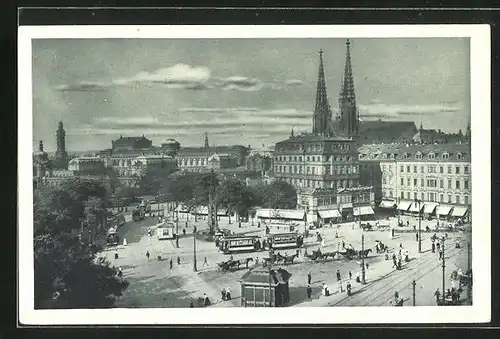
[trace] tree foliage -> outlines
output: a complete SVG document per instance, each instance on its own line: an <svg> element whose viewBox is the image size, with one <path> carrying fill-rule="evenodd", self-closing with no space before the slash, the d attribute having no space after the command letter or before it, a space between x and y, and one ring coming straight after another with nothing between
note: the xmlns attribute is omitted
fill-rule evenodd
<svg viewBox="0 0 500 339"><path fill-rule="evenodd" d="M35 308L94 308L111 307L116 297L121 295L122 291L127 287L127 282L117 278L115 269L106 264L100 264L96 262L96 254L99 248L79 237L82 220L86 220L90 227L99 225L102 232L106 213L106 201L108 194L107 189L97 181L76 179L69 181L59 188L44 188L36 191L34 198L34 264L35 286ZM52 298L56 292L58 297Z"/></svg>
<svg viewBox="0 0 500 339"><path fill-rule="evenodd" d="M296 207L297 199L297 195L296 191L294 187L288 183L283 181L274 181L269 185L265 186L263 185L257 186L256 191L262 206L273 209L293 209Z"/></svg>

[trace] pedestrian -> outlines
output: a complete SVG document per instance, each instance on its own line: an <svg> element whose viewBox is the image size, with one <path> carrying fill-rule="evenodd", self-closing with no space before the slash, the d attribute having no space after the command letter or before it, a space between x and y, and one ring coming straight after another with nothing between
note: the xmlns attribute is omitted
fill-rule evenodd
<svg viewBox="0 0 500 339"><path fill-rule="evenodd" d="M439 260L441 260L443 255L443 253L441 249L439 251Z"/></svg>
<svg viewBox="0 0 500 339"><path fill-rule="evenodd" d="M339 281L338 284L338 293L342 293L343 291L342 281Z"/></svg>
<svg viewBox="0 0 500 339"><path fill-rule="evenodd" d="M345 249L345 243L346 242L342 241L342 249Z"/></svg>
<svg viewBox="0 0 500 339"><path fill-rule="evenodd" d="M312 289L310 285L308 283L306 290L307 295L308 299L311 299L312 293Z"/></svg>
<svg viewBox="0 0 500 339"><path fill-rule="evenodd" d="M439 240L436 245L437 246L437 250L440 251L440 247L441 247Z"/></svg>
<svg viewBox="0 0 500 339"><path fill-rule="evenodd" d="M352 289L350 281L348 281L347 284L346 288L347 292L347 295L350 296L352 295L352 290L350 289Z"/></svg>
<svg viewBox="0 0 500 339"><path fill-rule="evenodd" d="M206 294L205 292L204 294L204 306L206 307L210 306L210 301L207 295Z"/></svg>
<svg viewBox="0 0 500 339"><path fill-rule="evenodd" d="M399 259L397 265L397 269L400 270L402 269L402 264L401 259Z"/></svg>
<svg viewBox="0 0 500 339"><path fill-rule="evenodd" d="M311 277L311 272L309 271L307 275L308 284L310 285L311 283L312 275Z"/></svg>
<svg viewBox="0 0 500 339"><path fill-rule="evenodd" d="M353 279L352 278L352 273L353 272L349 271L349 280Z"/></svg>
<svg viewBox="0 0 500 339"><path fill-rule="evenodd" d="M356 282L359 283L361 282L360 277L360 275L358 271L356 274Z"/></svg>
<svg viewBox="0 0 500 339"><path fill-rule="evenodd" d="M194 308L194 304L192 298L190 301L189 308Z"/></svg>
<svg viewBox="0 0 500 339"><path fill-rule="evenodd" d="M419 235L417 232L416 234L416 239L417 243L419 239Z"/></svg>
<svg viewBox="0 0 500 339"><path fill-rule="evenodd" d="M395 257L393 257L393 264L392 268L394 268L394 266L397 270L397 262Z"/></svg>
<svg viewBox="0 0 500 339"><path fill-rule="evenodd" d="M177 262L179 266L181 264L181 260L179 254L177 257Z"/></svg>
<svg viewBox="0 0 500 339"><path fill-rule="evenodd" d="M435 253L435 247L436 247L434 242L432 242L431 247L431 252L434 253Z"/></svg>
<svg viewBox="0 0 500 339"><path fill-rule="evenodd" d="M413 231L416 232L416 225L413 225Z"/></svg>
<svg viewBox="0 0 500 339"><path fill-rule="evenodd" d="M229 287L227 288L226 289L226 300L231 300L231 292Z"/></svg>
<svg viewBox="0 0 500 339"><path fill-rule="evenodd" d="M121 278L123 275L122 267L119 267L118 276L119 277Z"/></svg>
<svg viewBox="0 0 500 339"><path fill-rule="evenodd" d="M171 271L173 267L173 261L171 257L169 262L170 268Z"/></svg>
<svg viewBox="0 0 500 339"><path fill-rule="evenodd" d="M150 254L148 250L146 253L147 260L148 259L149 261L150 257Z"/></svg>
<svg viewBox="0 0 500 339"><path fill-rule="evenodd" d="M205 255L204 260L202 267L206 266L204 265L208 266L207 258Z"/></svg>
<svg viewBox="0 0 500 339"><path fill-rule="evenodd" d="M337 281L341 281L341 275L339 269L337 269L336 273Z"/></svg>
<svg viewBox="0 0 500 339"><path fill-rule="evenodd" d="M221 291L221 296L223 301L226 300L226 290L224 287Z"/></svg>
<svg viewBox="0 0 500 339"><path fill-rule="evenodd" d="M335 234L335 238L338 238L338 232L336 230Z"/></svg>
<svg viewBox="0 0 500 339"><path fill-rule="evenodd" d="M407 225L409 228L409 220L407 220Z"/></svg>
<svg viewBox="0 0 500 339"><path fill-rule="evenodd" d="M183 232L182 230L184 236L185 234L186 236L186 228L183 228Z"/></svg>
<svg viewBox="0 0 500 339"><path fill-rule="evenodd" d="M115 260L118 259L118 252L116 248L115 251L114 256Z"/></svg>
<svg viewBox="0 0 500 339"><path fill-rule="evenodd" d="M369 266L369 264L367 262L366 264L365 267L366 265L366 270L368 270Z"/></svg>
<svg viewBox="0 0 500 339"><path fill-rule="evenodd" d="M436 298L436 303L439 304L439 301L441 294L439 290L439 288L437 288L437 289L434 294L434 295Z"/></svg>

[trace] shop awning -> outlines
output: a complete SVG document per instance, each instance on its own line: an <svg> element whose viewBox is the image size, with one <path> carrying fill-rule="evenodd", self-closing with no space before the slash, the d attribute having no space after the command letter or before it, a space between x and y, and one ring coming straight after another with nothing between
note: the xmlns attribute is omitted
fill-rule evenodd
<svg viewBox="0 0 500 339"><path fill-rule="evenodd" d="M413 202L410 207L409 210L410 212L414 212L417 213L421 211L424 206L424 204L423 203Z"/></svg>
<svg viewBox="0 0 500 339"><path fill-rule="evenodd" d="M279 209L275 210L273 209L259 209L256 214L258 218L273 219L281 219L298 220L302 220L304 219L305 211L301 210L291 210Z"/></svg>
<svg viewBox="0 0 500 339"><path fill-rule="evenodd" d="M380 208L394 208L395 202L393 201L386 200L382 200L380 204L379 205Z"/></svg>
<svg viewBox="0 0 500 339"><path fill-rule="evenodd" d="M336 218L340 218L341 216L340 212L339 211L335 209L336 210L330 210L318 211L319 215L322 219Z"/></svg>
<svg viewBox="0 0 500 339"><path fill-rule="evenodd" d="M397 207L397 209L403 211L407 211L410 207L412 203L411 201L400 201Z"/></svg>
<svg viewBox="0 0 500 339"><path fill-rule="evenodd" d="M358 207L354 207L353 210L353 214L354 216L365 215L369 215L374 214L374 212L371 206L362 206Z"/></svg>
<svg viewBox="0 0 500 339"><path fill-rule="evenodd" d="M456 207L453 207L452 216L457 217L463 217L467 212L467 207L458 206L454 206Z"/></svg>
<svg viewBox="0 0 500 339"><path fill-rule="evenodd" d="M450 212L453 206L445 205L439 205L436 210L436 214L442 216L447 216Z"/></svg>
<svg viewBox="0 0 500 339"><path fill-rule="evenodd" d="M438 205L438 203L426 202L424 205L424 213L428 214L432 214Z"/></svg>
<svg viewBox="0 0 500 339"><path fill-rule="evenodd" d="M187 207L182 205L180 205L174 210L177 212L183 213L187 213L188 211Z"/></svg>

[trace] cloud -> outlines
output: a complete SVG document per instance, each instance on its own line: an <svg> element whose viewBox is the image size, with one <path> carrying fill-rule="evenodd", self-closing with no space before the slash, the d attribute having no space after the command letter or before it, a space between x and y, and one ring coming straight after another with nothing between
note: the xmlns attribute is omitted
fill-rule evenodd
<svg viewBox="0 0 500 339"><path fill-rule="evenodd" d="M213 77L212 72L208 67L202 66L192 66L185 64L175 64L175 65L150 72L142 71L131 77L122 77L116 78L108 82L94 81L82 81L72 84L59 85L54 88L60 91L101 91L106 90L112 87L129 87L133 88L157 86L165 86L166 88L192 90L206 90L217 88L227 91L255 92L260 90L267 86L273 89L282 89L283 85L294 86L302 84L301 80L294 79L267 83L256 78L237 75L225 77Z"/></svg>
<svg viewBox="0 0 500 339"><path fill-rule="evenodd" d="M437 115L444 112L454 112L463 110L463 106L457 103L452 105L445 103L441 104L421 105L402 105L384 104L380 102L380 103L365 105L359 105L359 111L361 116L379 118L396 118L402 116L420 116L427 115L425 116Z"/></svg>

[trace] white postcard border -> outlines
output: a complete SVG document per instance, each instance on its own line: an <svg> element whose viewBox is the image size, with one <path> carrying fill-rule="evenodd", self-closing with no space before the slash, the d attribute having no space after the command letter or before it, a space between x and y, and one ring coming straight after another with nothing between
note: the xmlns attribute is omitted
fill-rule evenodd
<svg viewBox="0 0 500 339"><path fill-rule="evenodd" d="M361 323L374 324L399 323L477 323L491 321L491 199L490 114L491 110L490 47L490 25L376 25L244 26L205 26L191 25L186 26L21 26L18 30L18 210L18 312L20 324L29 325L74 325L97 324L107 325L130 324L146 325L205 324L307 324ZM330 307L257 308L157 309L57 310L34 310L33 233L33 210L32 159L33 120L32 115L32 39L81 38L175 38L179 39L226 38L392 38L397 37L470 37L472 162L472 199L474 203L472 249L472 265L474 273L473 306L443 308L434 306L424 307Z"/></svg>

